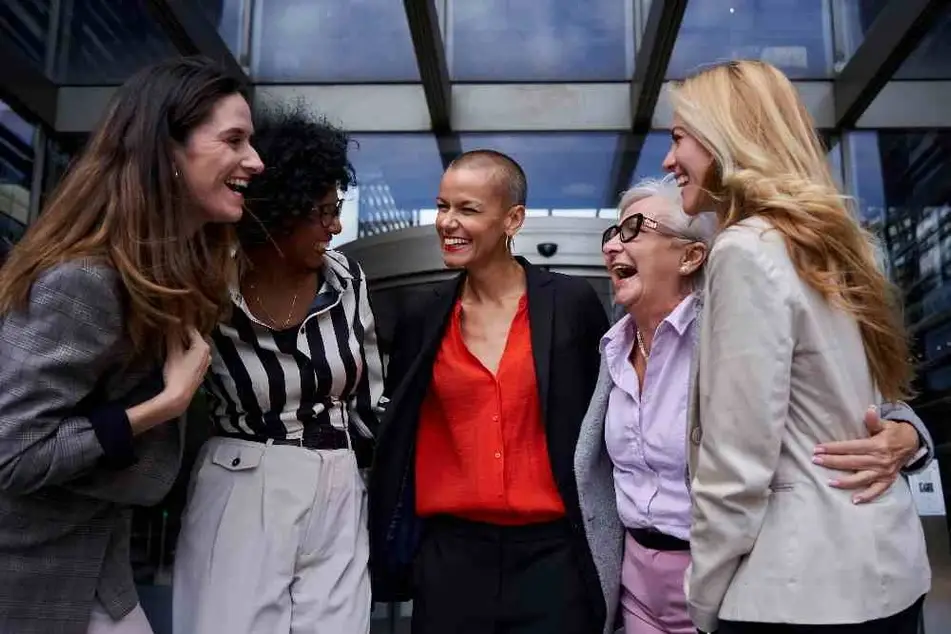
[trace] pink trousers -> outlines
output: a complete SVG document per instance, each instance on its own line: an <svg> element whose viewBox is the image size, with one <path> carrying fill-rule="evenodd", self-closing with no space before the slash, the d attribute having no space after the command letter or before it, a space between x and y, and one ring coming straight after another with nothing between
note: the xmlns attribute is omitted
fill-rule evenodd
<svg viewBox="0 0 951 634"><path fill-rule="evenodd" d="M625 634L695 634L696 630L687 613L684 585L684 577L691 555L686 551L660 551L643 548L628 533L625 537L625 548L622 575L621 602L624 616Z"/></svg>

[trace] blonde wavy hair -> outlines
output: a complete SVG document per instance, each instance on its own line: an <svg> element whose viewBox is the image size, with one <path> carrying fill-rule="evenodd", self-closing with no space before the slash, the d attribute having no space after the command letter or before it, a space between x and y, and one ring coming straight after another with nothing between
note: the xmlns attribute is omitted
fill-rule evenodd
<svg viewBox="0 0 951 634"><path fill-rule="evenodd" d="M714 200L722 229L754 215L763 216L782 234L799 277L828 300L852 314L858 320L870 371L881 394L890 401L910 396L913 371L908 339L901 314L899 296L877 264L874 238L860 226L850 208L849 199L840 193L831 174L824 149L816 133L814 123L792 83L776 68L760 61L735 61L706 68L675 85L672 92L675 114L681 124L713 157L715 166L705 186Z"/></svg>

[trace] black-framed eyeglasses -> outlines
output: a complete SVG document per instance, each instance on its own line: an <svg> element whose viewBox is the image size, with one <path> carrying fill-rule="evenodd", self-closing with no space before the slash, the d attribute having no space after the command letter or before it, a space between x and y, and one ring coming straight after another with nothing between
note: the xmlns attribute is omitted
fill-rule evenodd
<svg viewBox="0 0 951 634"><path fill-rule="evenodd" d="M606 229L602 236L602 247L615 236L619 236L620 241L623 243L629 242L638 236L642 229L646 227L648 229L667 236L687 239L685 237L653 219L640 213L636 213L629 216L619 223L611 226Z"/></svg>
<svg viewBox="0 0 951 634"><path fill-rule="evenodd" d="M314 205L311 210L312 216L319 218L321 225L325 228L329 228L333 223L335 219L339 218L342 208L344 202L344 198L338 198L335 202L329 203L322 203Z"/></svg>

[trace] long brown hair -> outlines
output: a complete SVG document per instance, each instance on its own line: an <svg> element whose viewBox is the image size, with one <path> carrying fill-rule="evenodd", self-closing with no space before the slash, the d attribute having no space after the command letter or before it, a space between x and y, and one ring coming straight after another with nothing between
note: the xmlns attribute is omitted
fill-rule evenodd
<svg viewBox="0 0 951 634"><path fill-rule="evenodd" d="M737 61L710 67L678 84L672 93L676 112L689 132L713 155L717 172L709 187L718 204L717 212L723 229L754 215L762 215L783 235L790 257L801 278L830 302L848 311L858 321L871 374L883 397L894 401L910 394L913 368L897 292L878 265L874 238L860 226L833 179L813 121L791 82L775 67L759 61Z"/></svg>
<svg viewBox="0 0 951 634"><path fill-rule="evenodd" d="M222 98L244 92L241 84L207 60L180 57L145 68L119 88L88 144L50 198L47 207L10 254L0 273L0 316L26 307L33 282L41 273L65 261L88 258L115 268L121 279L121 290L127 303L125 318L127 333L136 351L162 355L166 336L185 336L189 327L208 334L230 306L228 291L235 269L232 252L235 242L231 225L208 224L198 231L188 231L197 213L182 178L177 176L172 149L185 143L191 131L210 117L213 108Z"/></svg>

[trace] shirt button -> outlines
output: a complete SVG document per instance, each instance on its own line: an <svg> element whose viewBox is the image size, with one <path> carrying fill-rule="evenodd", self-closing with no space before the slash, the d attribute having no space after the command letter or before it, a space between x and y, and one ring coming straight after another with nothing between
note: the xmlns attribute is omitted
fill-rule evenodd
<svg viewBox="0 0 951 634"><path fill-rule="evenodd" d="M500 451L499 453L498 451L494 454L496 459L500 459L502 455Z"/></svg>
<svg viewBox="0 0 951 634"><path fill-rule="evenodd" d="M493 421L497 421L499 420L499 416L497 415L493 415L492 419Z"/></svg>

